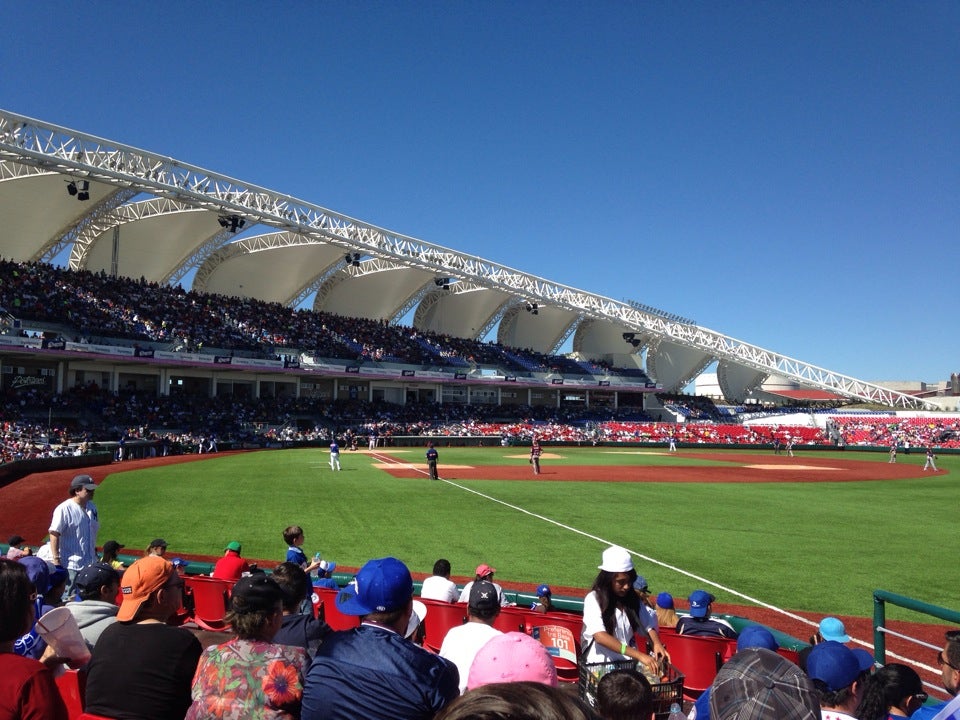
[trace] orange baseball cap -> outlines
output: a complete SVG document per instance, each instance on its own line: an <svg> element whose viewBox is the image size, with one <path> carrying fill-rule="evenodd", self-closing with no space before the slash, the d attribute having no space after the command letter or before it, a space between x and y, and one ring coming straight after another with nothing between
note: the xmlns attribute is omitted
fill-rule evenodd
<svg viewBox="0 0 960 720"><path fill-rule="evenodd" d="M159 556L147 556L138 560L124 572L121 583L122 603L116 617L118 621L127 622L133 620L141 606L155 592L164 586L174 572L174 567L172 563Z"/></svg>

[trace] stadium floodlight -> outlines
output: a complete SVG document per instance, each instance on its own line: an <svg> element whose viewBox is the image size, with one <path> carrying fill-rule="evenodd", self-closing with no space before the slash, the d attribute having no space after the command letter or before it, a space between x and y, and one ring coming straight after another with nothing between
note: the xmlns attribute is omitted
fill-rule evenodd
<svg viewBox="0 0 960 720"><path fill-rule="evenodd" d="M444 289L445 291L450 289L451 278L435 278L434 282L436 286Z"/></svg>
<svg viewBox="0 0 960 720"><path fill-rule="evenodd" d="M357 252L353 253L347 253L345 256L345 261L347 265L351 265L354 267L360 267L360 262L361 254Z"/></svg>
<svg viewBox="0 0 960 720"><path fill-rule="evenodd" d="M69 195L74 196L78 195L78 187L76 181L70 180L67 184L67 191Z"/></svg>
<svg viewBox="0 0 960 720"><path fill-rule="evenodd" d="M633 341L636 337L636 333L632 332L623 332L622 336L625 342L629 343Z"/></svg>
<svg viewBox="0 0 960 720"><path fill-rule="evenodd" d="M89 182L85 180L80 183L79 191L77 193L77 199L80 201L86 201L90 199L89 190Z"/></svg>
<svg viewBox="0 0 960 720"><path fill-rule="evenodd" d="M539 311L539 307L537 303L531 302L526 303L526 311L534 315L538 315Z"/></svg>
<svg viewBox="0 0 960 720"><path fill-rule="evenodd" d="M228 230L232 233L236 233L246 225L246 219L237 215L236 215L222 216L218 216L218 224L223 228Z"/></svg>

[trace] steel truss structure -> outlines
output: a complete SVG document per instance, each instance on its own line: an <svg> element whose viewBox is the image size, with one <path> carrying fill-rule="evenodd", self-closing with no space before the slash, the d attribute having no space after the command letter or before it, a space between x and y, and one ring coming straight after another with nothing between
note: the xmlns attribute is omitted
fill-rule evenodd
<svg viewBox="0 0 960 720"><path fill-rule="evenodd" d="M572 288L494 262L380 228L287 195L221 175L170 158L0 110L0 158L77 178L109 184L128 192L145 193L224 215L235 215L260 224L341 247L376 260L390 261L479 287L505 291L518 298L564 309L579 317L610 321L625 329L650 336L656 344L668 342L704 353L711 360L727 360L765 373L779 375L809 387L822 389L855 399L906 409L926 408L923 400L791 358L691 323L675 316Z"/></svg>

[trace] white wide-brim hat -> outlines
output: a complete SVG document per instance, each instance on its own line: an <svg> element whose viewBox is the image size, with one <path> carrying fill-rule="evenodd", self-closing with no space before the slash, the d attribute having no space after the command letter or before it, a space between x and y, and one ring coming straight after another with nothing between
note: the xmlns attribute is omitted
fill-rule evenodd
<svg viewBox="0 0 960 720"><path fill-rule="evenodd" d="M604 551L602 555L602 562L598 569L610 572L628 572L634 569L632 559L628 551L621 547L617 546L611 546Z"/></svg>

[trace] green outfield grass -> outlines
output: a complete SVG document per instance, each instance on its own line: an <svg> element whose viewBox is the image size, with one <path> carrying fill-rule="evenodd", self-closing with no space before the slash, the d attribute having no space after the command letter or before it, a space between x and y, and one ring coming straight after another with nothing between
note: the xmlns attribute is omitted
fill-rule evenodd
<svg viewBox="0 0 960 720"><path fill-rule="evenodd" d="M881 588L956 608L960 573L950 553L955 541L956 491L960 456L941 455L937 463L949 474L922 477L923 455L900 456L901 464L916 464L918 480L875 482L787 484L616 483L590 482L453 481L459 485L597 537L592 539L447 483L393 479L364 454L342 453L343 472L330 472L324 450L304 449L214 457L207 461L111 474L96 493L102 524L99 539L117 538L131 548L144 547L155 536L165 537L174 553L218 554L229 539L242 540L246 557L283 559L286 550L280 531L289 524L302 524L307 534L305 549L348 566L358 566L371 557L394 554L416 571L429 572L436 557L448 557L456 575L467 576L480 561L498 567L498 580L588 587L594 578L601 551L608 541L773 605L794 609L866 616L872 614L872 590ZM704 465L714 461L617 448L545 448L563 457L543 463L586 465ZM444 465L526 465L525 449L441 448L441 475L456 478L456 471L443 472ZM636 560L655 592L666 589L681 597L705 584L654 562ZM798 453L800 459L814 455L886 462L886 453ZM392 456L421 465L423 451L413 449ZM745 602L736 595L713 588L720 602Z"/></svg>

